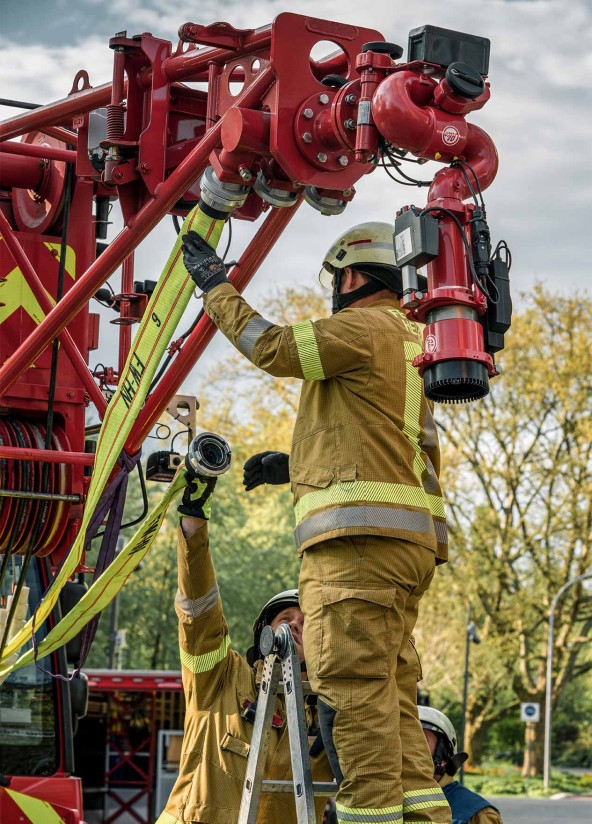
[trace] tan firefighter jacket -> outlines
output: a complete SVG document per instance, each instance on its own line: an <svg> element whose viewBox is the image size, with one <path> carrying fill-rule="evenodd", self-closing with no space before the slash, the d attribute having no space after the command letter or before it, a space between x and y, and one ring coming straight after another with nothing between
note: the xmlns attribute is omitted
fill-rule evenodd
<svg viewBox="0 0 592 824"><path fill-rule="evenodd" d="M403 314L394 295L361 308L347 308L328 318L283 327L270 323L251 308L230 283L223 283L204 296L204 309L223 333L253 364L275 376L290 376L304 379L290 456L290 468L296 523L295 536L299 552L323 540L345 535L370 534L402 538L434 550L440 563L447 559L447 533L444 506L439 481L440 458L438 440L430 402L425 399L422 381L412 361L423 349L420 328Z"/></svg>
<svg viewBox="0 0 592 824"><path fill-rule="evenodd" d="M178 548L178 591L174 602L179 622L180 655L186 706L185 728L178 777L158 824L198 822L202 824L233 824L237 822L253 725L242 716L245 702L255 702L258 691L257 676L247 661L232 648L218 590L209 547L207 525L186 541L179 529ZM272 728L264 777L280 780L291 779L291 770L287 727L284 722L280 728ZM262 794L257 824L297 824L295 808L292 794ZM331 781L333 777L324 751L311 761L315 780ZM316 725L316 709L307 705L307 722L311 728ZM318 824L322 821L325 799L319 798L315 800ZM283 702L278 700L275 712L282 721L286 719Z"/></svg>

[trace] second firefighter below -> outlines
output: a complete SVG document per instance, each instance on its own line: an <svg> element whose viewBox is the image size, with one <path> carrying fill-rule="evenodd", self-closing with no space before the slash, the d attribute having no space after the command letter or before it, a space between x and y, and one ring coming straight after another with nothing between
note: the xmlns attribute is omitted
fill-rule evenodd
<svg viewBox="0 0 592 824"><path fill-rule="evenodd" d="M333 244L324 259L320 278L333 288L333 316L282 327L256 313L227 280L224 264L194 231L184 237L184 263L204 297L204 310L235 347L256 366L274 376L300 378L303 382L289 462L296 521L295 539L302 561L299 588L309 680L317 696L322 735L334 774L340 784L336 800L338 821L352 823L451 822L449 805L433 774L433 766L416 714L400 714L399 696L416 685L400 677L409 664L401 661L417 618L419 602L431 583L436 563L447 559L446 521L439 479L440 459L435 423L413 360L422 350L421 331L400 309L401 276L394 259L391 225L369 222L350 229ZM419 744L402 758L403 742L410 740ZM261 457L261 479L265 482L266 459Z"/></svg>
<svg viewBox="0 0 592 824"><path fill-rule="evenodd" d="M178 538L178 588L174 603L179 623L179 642L186 710L179 774L158 824L235 824L238 817L252 734L255 709L262 673L258 642L263 627L268 624L274 629L282 623L289 625L299 657L304 660L302 636L303 616L299 606L297 589L278 593L265 604L255 622L253 645L244 659L232 647L223 611L210 551L207 521L211 507L207 485L199 480L187 487L179 511L182 516ZM283 699L278 697L263 777L278 780L291 780L290 748ZM296 810L292 794L262 793L256 824L296 824ZM325 752L310 758L314 780L331 781L332 777ZM306 716L311 736L319 734L315 707L307 704ZM322 824L325 802L322 798L315 798L316 822Z"/></svg>

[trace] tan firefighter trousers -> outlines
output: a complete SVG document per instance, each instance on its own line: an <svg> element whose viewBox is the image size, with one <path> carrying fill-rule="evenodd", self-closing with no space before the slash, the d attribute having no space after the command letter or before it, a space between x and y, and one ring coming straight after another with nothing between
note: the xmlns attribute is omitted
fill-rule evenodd
<svg viewBox="0 0 592 824"><path fill-rule="evenodd" d="M436 555L428 549L399 539L369 535L338 538L318 543L304 552L300 577L300 601L304 616L304 644L309 680L323 710L323 735L329 756L338 761L337 776L341 781L336 801L339 822L366 824L399 824L403 822L451 822L451 810L439 785L433 780L433 763L417 716L416 684L420 665L410 639L417 618L419 601L428 588L434 573Z"/></svg>

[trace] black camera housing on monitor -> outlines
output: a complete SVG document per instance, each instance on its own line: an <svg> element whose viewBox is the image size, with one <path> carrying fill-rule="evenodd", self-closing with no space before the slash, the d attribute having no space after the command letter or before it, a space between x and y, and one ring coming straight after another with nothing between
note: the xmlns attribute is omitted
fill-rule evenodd
<svg viewBox="0 0 592 824"><path fill-rule="evenodd" d="M413 30L409 33L407 62L420 61L427 63L437 64L445 68L452 63L459 62L467 64L476 70L483 76L487 76L489 67L490 39L433 26L427 25Z"/></svg>

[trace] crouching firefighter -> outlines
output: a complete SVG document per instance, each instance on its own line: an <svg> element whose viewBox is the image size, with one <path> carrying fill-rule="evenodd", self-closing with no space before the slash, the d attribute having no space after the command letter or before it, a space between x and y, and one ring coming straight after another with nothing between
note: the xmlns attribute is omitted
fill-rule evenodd
<svg viewBox="0 0 592 824"><path fill-rule="evenodd" d="M204 481L197 479L187 485L178 510L181 516L178 538L178 590L174 601L179 623L179 638L186 711L179 775L158 824L234 824L238 818L263 664L259 654L259 638L265 624L275 628L283 623L289 625L301 662L305 659L302 643L303 618L296 589L278 593L264 605L255 622L253 644L245 659L232 648L219 594L209 546L207 522L211 512L211 500L215 479ZM290 750L283 698L277 699L264 778L291 781ZM292 794L262 793L257 824L296 824L296 812ZM314 780L331 781L333 777L325 753L310 756ZM306 709L310 735L318 736L316 709L311 703ZM316 821L322 823L325 799L315 797Z"/></svg>
<svg viewBox="0 0 592 824"><path fill-rule="evenodd" d="M455 729L448 717L440 711L432 707L420 706L418 709L419 717L434 763L434 778L440 785L451 807L453 824L503 824L499 811L482 796L469 790L452 777L468 757L467 753L458 752Z"/></svg>

